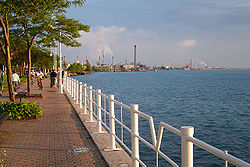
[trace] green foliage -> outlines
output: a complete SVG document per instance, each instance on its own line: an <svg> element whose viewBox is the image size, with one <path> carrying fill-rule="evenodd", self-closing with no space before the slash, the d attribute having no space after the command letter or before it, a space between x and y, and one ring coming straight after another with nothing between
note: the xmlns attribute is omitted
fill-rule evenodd
<svg viewBox="0 0 250 167"><path fill-rule="evenodd" d="M32 49L32 64L39 68L46 69L44 68L48 69L52 69L54 63L53 60L53 56L50 55L51 52L45 48L40 47L36 46L33 46Z"/></svg>
<svg viewBox="0 0 250 167"><path fill-rule="evenodd" d="M21 102L23 103L7 102L0 102L0 113L9 114L9 119L14 119L12 120L19 119L24 119L28 117L33 117L40 116L42 115L42 111L39 105L33 103L29 103Z"/></svg>
<svg viewBox="0 0 250 167"><path fill-rule="evenodd" d="M92 67L93 71L98 72L111 72L112 70L112 68L110 67L100 67L94 66Z"/></svg>
<svg viewBox="0 0 250 167"><path fill-rule="evenodd" d="M80 63L73 63L75 64L71 64L68 68L67 70L71 72L72 73L79 73L83 72L84 68Z"/></svg>
<svg viewBox="0 0 250 167"><path fill-rule="evenodd" d="M4 75L4 82L3 86L4 86L3 92L7 91L8 89L7 77L8 76ZM20 85L26 82L27 82L27 78L26 77L28 76L25 75L21 77L20 78Z"/></svg>
<svg viewBox="0 0 250 167"><path fill-rule="evenodd" d="M86 68L85 71L90 72L92 72L92 68L88 60L87 59L85 64Z"/></svg>

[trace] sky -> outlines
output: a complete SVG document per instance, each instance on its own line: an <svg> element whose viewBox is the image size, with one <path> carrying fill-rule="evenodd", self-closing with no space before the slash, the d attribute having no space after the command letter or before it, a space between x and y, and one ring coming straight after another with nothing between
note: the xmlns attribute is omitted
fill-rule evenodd
<svg viewBox="0 0 250 167"><path fill-rule="evenodd" d="M81 62L87 57L93 66L104 51L106 65L111 63L111 57L114 56L115 64L128 62L129 63L133 61L134 45L136 45L137 51L137 62L149 65L174 65L181 66L187 64L192 58L193 64L206 64L212 67L217 67L250 68L250 0L210 0L208 1L200 0L106 0L87 0L86 4L81 7L72 7L67 11L66 16L78 20L82 23L91 26L90 32L81 32L82 37L77 40L83 44L78 48L63 47L63 56L66 56L69 62L72 63L78 58Z"/></svg>

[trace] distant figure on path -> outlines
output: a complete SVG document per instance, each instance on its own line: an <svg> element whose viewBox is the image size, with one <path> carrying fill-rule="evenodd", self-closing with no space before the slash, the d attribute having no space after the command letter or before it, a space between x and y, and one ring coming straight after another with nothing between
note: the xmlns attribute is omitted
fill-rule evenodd
<svg viewBox="0 0 250 167"><path fill-rule="evenodd" d="M54 69L53 71L52 69L51 75L50 73L51 87L55 86L54 87L56 88L57 87L56 84L57 74Z"/></svg>
<svg viewBox="0 0 250 167"><path fill-rule="evenodd" d="M44 74L43 73L40 69L38 74L37 72L37 83L40 91L41 89L42 91L43 86L42 81L43 76L44 78Z"/></svg>
<svg viewBox="0 0 250 167"><path fill-rule="evenodd" d="M17 92L16 89L19 84L20 80L18 74L17 75L16 70L14 70L12 76L12 78L14 89L15 94Z"/></svg>
<svg viewBox="0 0 250 167"><path fill-rule="evenodd" d="M4 72L3 74L2 70L0 70L0 91L1 89L0 96L4 95L3 94L3 90L4 86L3 88L4 80Z"/></svg>

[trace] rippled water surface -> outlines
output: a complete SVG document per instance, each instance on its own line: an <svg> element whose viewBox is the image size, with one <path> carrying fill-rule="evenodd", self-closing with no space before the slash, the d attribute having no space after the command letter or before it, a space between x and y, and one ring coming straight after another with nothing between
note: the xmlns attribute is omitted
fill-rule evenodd
<svg viewBox="0 0 250 167"><path fill-rule="evenodd" d="M190 125L195 127L195 137L204 141L222 150L227 150L233 155L250 163L250 81L250 70L219 70L217 71L169 71L147 72L132 72L110 73L93 73L89 75L79 76L74 76L74 78L94 87L94 89L101 89L104 94L114 94L116 99L128 105L133 104L139 104L139 110L153 116L155 122L156 132L158 129L159 122L163 121L179 129L182 125ZM180 139L171 133L164 131L164 135L161 147L161 150L180 165ZM223 166L225 162L195 146L194 149L195 166L206 166L210 167ZM155 166L155 153L140 143L140 151L141 159L149 166ZM148 123L140 118L140 135L146 136L150 140ZM160 166L169 166L164 160L160 159ZM130 136L124 136L129 138Z"/></svg>

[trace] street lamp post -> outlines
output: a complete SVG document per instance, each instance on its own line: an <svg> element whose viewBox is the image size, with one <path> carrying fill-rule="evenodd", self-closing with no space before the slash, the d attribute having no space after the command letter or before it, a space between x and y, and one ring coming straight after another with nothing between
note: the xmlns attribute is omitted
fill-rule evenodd
<svg viewBox="0 0 250 167"><path fill-rule="evenodd" d="M63 93L62 78L62 53L61 42L59 42L59 52L60 60L59 58L60 68L59 83L59 93ZM60 38L61 36L61 31L60 33Z"/></svg>

